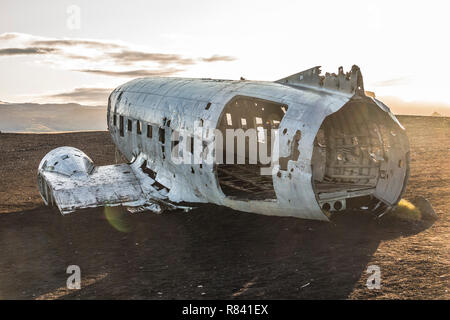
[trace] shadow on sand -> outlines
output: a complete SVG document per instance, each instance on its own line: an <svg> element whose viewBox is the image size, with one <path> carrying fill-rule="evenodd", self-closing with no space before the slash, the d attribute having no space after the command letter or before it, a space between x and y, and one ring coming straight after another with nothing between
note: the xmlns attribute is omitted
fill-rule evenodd
<svg viewBox="0 0 450 320"><path fill-rule="evenodd" d="M43 207L21 213L0 215L0 251L2 255L0 266L0 299L26 298L113 299L228 299L232 298L301 299L346 299L365 273L367 266L381 241L417 234L432 225L422 222L404 222L388 217L378 220L360 213L349 213L337 218L331 223L265 216L238 212L211 204L187 213L173 212L159 215L148 213L130 214L119 208L113 209L113 216L102 209L92 209L64 216ZM82 276L82 289L76 291L66 290L67 265L80 265Z"/></svg>

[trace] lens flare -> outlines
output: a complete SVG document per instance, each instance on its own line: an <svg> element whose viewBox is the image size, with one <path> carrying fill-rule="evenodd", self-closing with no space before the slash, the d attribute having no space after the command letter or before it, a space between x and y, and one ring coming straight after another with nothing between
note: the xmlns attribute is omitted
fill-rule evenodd
<svg viewBox="0 0 450 320"><path fill-rule="evenodd" d="M398 207L393 211L394 215L402 219L411 220L420 220L421 218L421 213L419 209L413 204L407 200L405 199L401 199L398 204Z"/></svg>
<svg viewBox="0 0 450 320"><path fill-rule="evenodd" d="M105 207L104 210L105 215L106 219L113 228L120 232L124 232L125 233L130 231L131 230L131 226L127 218L127 216L126 212L119 207Z"/></svg>

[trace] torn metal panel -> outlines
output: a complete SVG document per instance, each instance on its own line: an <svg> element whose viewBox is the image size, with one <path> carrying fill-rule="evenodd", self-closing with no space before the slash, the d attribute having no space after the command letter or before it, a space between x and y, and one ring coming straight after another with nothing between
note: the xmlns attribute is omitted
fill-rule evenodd
<svg viewBox="0 0 450 320"><path fill-rule="evenodd" d="M159 212L166 208L175 206L165 203L166 196L164 188L156 189L153 182L143 174L142 170L135 164L130 165L126 164L99 166L94 166L93 162L80 150L70 147L60 147L47 154L40 163L38 174L39 189L43 199L47 205L56 205L63 215L79 209L101 206L115 206L120 205L134 207L144 207L148 210Z"/></svg>
<svg viewBox="0 0 450 320"><path fill-rule="evenodd" d="M321 70L319 66L300 72L276 81L276 82L295 87L301 87L322 89L354 95L357 94L364 95L364 88L362 75L358 66L354 65L350 72L344 73L343 67L339 67L337 74L333 73L326 73L325 75L321 75Z"/></svg>
<svg viewBox="0 0 450 320"><path fill-rule="evenodd" d="M387 106L374 98L365 96L361 71L355 66L346 74L341 67L337 73L321 75L319 66L273 82L172 78L139 78L124 84L113 91L109 98L107 121L110 134L118 149L131 163L128 167L134 176L128 183L129 190L136 188L134 198L120 200L120 195L112 198L117 202L136 202L138 207L145 208L138 202L152 199L153 203L165 203L167 207L180 202L209 202L243 211L272 215L324 220L332 213L360 207L360 202L377 214L394 207L404 191L409 171L409 145L403 128ZM228 161L238 147L226 144L235 139L226 137L227 130L243 131L255 129L258 134L244 138L245 151L231 165ZM101 178L94 175L96 171L90 159L72 164L89 181L88 186L98 185ZM92 199L92 205L103 205L112 189L105 181L105 187L100 187L98 200ZM75 179L79 176L66 177L69 169L60 169L57 179L51 181L52 188L65 179ZM268 165L259 153L262 149L268 151L273 161ZM216 162L204 161L212 149ZM50 181L51 174L51 170L42 170L42 176ZM118 179L122 179L123 172L116 172ZM69 190L69 182L63 182L65 189ZM223 152L221 160L217 161L219 151ZM45 199L53 199L45 196L44 188L41 193ZM191 160L179 162L178 158ZM252 162L256 153L256 163Z"/></svg>

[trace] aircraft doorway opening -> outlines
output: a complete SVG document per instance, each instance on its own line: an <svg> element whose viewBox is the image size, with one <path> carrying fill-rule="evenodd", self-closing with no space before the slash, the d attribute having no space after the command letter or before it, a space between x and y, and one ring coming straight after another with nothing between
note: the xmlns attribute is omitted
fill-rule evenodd
<svg viewBox="0 0 450 320"><path fill-rule="evenodd" d="M271 157L273 145L272 130L278 129L279 125L287 110L288 106L276 102L244 96L237 96L228 103L221 116L219 127L223 137L222 152L217 153L219 157L217 167L218 180L222 191L227 197L232 197L236 199L260 200L277 198L273 187L272 175L261 175L261 167L271 167L266 159ZM234 139L234 143L226 140ZM261 154L267 156L261 159ZM232 131L235 135L229 135Z"/></svg>

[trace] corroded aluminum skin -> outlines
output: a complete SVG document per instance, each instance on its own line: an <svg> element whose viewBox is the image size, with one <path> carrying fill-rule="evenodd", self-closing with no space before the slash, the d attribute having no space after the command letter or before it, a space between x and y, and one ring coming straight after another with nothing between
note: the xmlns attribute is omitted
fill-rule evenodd
<svg viewBox="0 0 450 320"><path fill-rule="evenodd" d="M258 81L239 81L200 79L168 78L141 78L130 81L111 92L108 110L108 127L113 140L119 149L129 161L138 155L143 155L148 161L148 167L157 173L156 180L171 189L167 197L172 201L208 202L226 206L237 210L277 216L291 216L302 218L320 220L329 220L318 205L312 185L311 160L315 136L325 117L337 111L358 93L358 88L349 88L341 91L331 90L326 87L321 88L312 84L291 83L283 84L283 79L278 83ZM111 112L137 120L152 123L156 126L163 127L170 121L171 130L184 130L193 135L197 135L195 123L203 119L205 131L199 139L210 141L215 137L212 129L218 128L219 120L227 103L237 95L259 98L289 105L288 109L280 124L279 133L287 128L287 133L279 136L280 157L290 156L290 144L296 131L301 129L301 139L299 143L300 156L297 161L289 161L287 171L279 171L283 174L279 178L275 169L272 177L277 200L264 201L248 200L236 200L226 197L220 187L214 165L203 164L202 168L197 164L173 164L168 156L163 160L160 143L147 140L144 132L140 137L133 133L120 137L118 126L112 126ZM389 109L382 109L395 119ZM288 178L288 171L293 178ZM204 107L211 104L208 110ZM190 172L193 166L194 173Z"/></svg>
<svg viewBox="0 0 450 320"><path fill-rule="evenodd" d="M46 205L50 205L49 198L55 204L63 215L77 210L101 206L116 206L121 205L129 207L140 207L145 206L147 210L158 212L162 211L160 204L167 198L164 190L159 191L152 187L153 180L142 172L139 167L143 161L139 158L132 164L123 164L100 166L95 166L91 159L81 151L75 148L66 146L57 148L51 151L41 160L38 170L38 176L42 181L38 183L40 193ZM44 182L48 189L42 186ZM152 203L147 201L152 198Z"/></svg>
<svg viewBox="0 0 450 320"><path fill-rule="evenodd" d="M142 78L133 80L115 89L109 97L107 119L109 132L116 146L132 164L126 164L96 167L88 157L78 149L67 147L58 148L48 153L41 162L38 170L39 188L44 201L52 200L63 214L79 209L91 207L121 205L139 207L158 212L168 208L188 209L173 204L180 202L201 202L227 206L237 210L268 215L287 216L327 221L328 217L322 212L313 189L311 164L315 138L320 127L326 117L336 112L349 102L370 104L387 114L400 128L404 129L386 105L376 99L365 96L361 73L355 65L349 73L344 74L341 67L338 73L321 76L319 66L273 82L174 78ZM215 131L228 103L237 95L273 101L289 107L279 126L279 157L288 157L292 151L292 142L297 131L301 130L301 138L298 142L299 157L297 161L289 160L286 170L280 170L276 162L272 172L273 185L277 200L238 200L226 196L221 190L215 164L176 164L167 153L171 150L170 131L184 132L202 142L213 145ZM402 171L397 175L403 178L384 184L380 183L375 194L388 205L395 205L405 188L408 174ZM133 131L125 129L124 137L120 136L119 125L113 125L113 113L133 120ZM147 138L147 124L153 125L153 139ZM164 128L165 139L164 146L159 138L159 128ZM138 135L135 129L137 120L142 122L142 133ZM150 177L143 169L144 165L157 175ZM186 145L180 144L184 153L190 153ZM407 140L401 151L409 151ZM202 131L197 125L202 122Z"/></svg>

